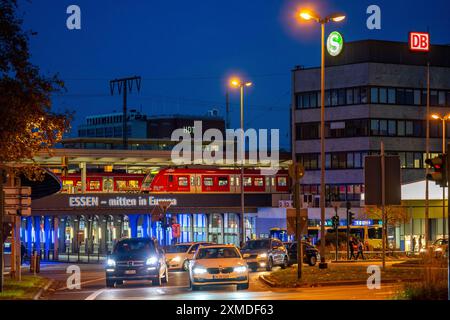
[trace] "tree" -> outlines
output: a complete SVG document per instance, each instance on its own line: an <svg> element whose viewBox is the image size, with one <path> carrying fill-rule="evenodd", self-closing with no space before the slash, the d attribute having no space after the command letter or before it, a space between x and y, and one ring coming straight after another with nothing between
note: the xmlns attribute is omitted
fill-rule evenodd
<svg viewBox="0 0 450 320"><path fill-rule="evenodd" d="M400 225L409 221L409 216L407 211L404 206L396 206L390 205L392 206L385 206L386 224L387 228L392 227L396 227ZM383 220L383 216L381 207L375 206L367 206L363 209L367 219ZM387 233L385 236L386 245L387 243Z"/></svg>
<svg viewBox="0 0 450 320"><path fill-rule="evenodd" d="M22 21L17 14L18 7L17 0L0 0L0 7L0 150L0 169L5 167L9 164L33 159L37 152L49 149L61 140L65 131L69 129L71 113L57 114L51 111L51 94L63 90L64 84L55 76L47 77L40 75L39 68L30 62L29 41L29 36L34 34L30 31L22 31ZM29 174L31 171L29 166L26 170Z"/></svg>

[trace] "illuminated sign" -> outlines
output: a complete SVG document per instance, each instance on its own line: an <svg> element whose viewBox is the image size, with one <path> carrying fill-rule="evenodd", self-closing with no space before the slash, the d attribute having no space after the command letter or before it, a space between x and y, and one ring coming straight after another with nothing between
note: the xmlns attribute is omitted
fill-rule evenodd
<svg viewBox="0 0 450 320"><path fill-rule="evenodd" d="M429 33L419 32L410 32L409 35L409 47L411 51L428 52L429 52L430 46L430 35Z"/></svg>
<svg viewBox="0 0 450 320"><path fill-rule="evenodd" d="M177 199L171 198L156 198L152 196L146 197L135 197L119 196L108 198L101 198L97 196L73 196L69 198L69 206L76 208L93 208L102 207L119 208L156 206L162 201L166 202L170 202L172 206L177 206Z"/></svg>
<svg viewBox="0 0 450 320"><path fill-rule="evenodd" d="M332 56L337 56L342 52L344 45L344 41L343 37L339 32L335 31L334 31L328 36L327 43L327 49L328 53Z"/></svg>

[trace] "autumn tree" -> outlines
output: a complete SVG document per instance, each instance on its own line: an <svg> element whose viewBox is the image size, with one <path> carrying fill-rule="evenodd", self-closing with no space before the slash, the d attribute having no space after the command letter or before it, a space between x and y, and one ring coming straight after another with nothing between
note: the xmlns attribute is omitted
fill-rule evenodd
<svg viewBox="0 0 450 320"><path fill-rule="evenodd" d="M37 152L49 149L61 140L64 133L69 127L70 113L57 114L51 110L51 95L63 89L65 85L55 76L44 76L40 74L39 68L30 62L29 37L35 35L30 31L22 30L22 19L17 15L18 7L17 0L0 0L0 169L5 169L8 164L20 162L26 160L32 160Z"/></svg>

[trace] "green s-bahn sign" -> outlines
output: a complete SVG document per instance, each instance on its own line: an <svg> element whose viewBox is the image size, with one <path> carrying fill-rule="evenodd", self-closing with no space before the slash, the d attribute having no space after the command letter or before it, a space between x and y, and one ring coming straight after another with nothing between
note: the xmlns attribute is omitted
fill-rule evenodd
<svg viewBox="0 0 450 320"><path fill-rule="evenodd" d="M327 49L328 53L332 56L337 56L342 52L344 45L344 41L343 37L339 32L335 31L332 31L328 37L327 42Z"/></svg>

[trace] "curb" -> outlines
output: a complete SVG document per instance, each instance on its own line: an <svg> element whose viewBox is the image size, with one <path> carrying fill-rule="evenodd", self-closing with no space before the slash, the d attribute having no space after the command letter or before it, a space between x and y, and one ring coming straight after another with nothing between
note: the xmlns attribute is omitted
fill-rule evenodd
<svg viewBox="0 0 450 320"><path fill-rule="evenodd" d="M293 289L297 288L320 287L330 287L335 286L358 285L363 285L367 284L367 280L349 280L330 282L324 282L305 284L300 286L292 287L287 287L277 286L275 282L271 281L264 277L264 275L260 275L259 278L262 282L269 286L273 288L280 288ZM408 279L398 280L392 279L394 280L386 280L380 282L383 284L398 283L409 282L413 282L420 281L420 279Z"/></svg>
<svg viewBox="0 0 450 320"><path fill-rule="evenodd" d="M54 280L53 279L49 279L51 280L48 280L47 284L39 290L33 298L33 300L39 300L39 299L44 292L48 290L49 287L53 284Z"/></svg>

